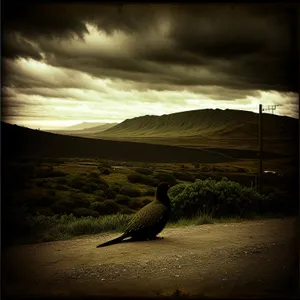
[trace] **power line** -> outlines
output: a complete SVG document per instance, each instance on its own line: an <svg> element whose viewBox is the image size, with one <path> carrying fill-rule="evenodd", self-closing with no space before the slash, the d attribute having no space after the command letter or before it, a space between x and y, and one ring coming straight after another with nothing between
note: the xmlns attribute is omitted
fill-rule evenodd
<svg viewBox="0 0 300 300"><path fill-rule="evenodd" d="M278 106L283 106L280 104L276 104L274 105L268 105L268 108L263 108L262 111L271 111L273 115L274 113L274 112Z"/></svg>

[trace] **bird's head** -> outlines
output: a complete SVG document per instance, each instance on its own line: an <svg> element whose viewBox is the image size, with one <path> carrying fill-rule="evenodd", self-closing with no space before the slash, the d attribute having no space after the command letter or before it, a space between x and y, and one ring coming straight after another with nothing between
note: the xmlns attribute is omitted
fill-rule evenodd
<svg viewBox="0 0 300 300"><path fill-rule="evenodd" d="M160 201L168 206L170 205L170 200L167 193L171 186L169 183L165 182L161 182L158 186L156 192L156 198Z"/></svg>

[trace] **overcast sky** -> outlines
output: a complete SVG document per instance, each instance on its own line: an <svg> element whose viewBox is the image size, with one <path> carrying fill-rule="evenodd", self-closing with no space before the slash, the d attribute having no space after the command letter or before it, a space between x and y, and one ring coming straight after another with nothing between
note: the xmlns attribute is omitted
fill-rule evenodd
<svg viewBox="0 0 300 300"><path fill-rule="evenodd" d="M255 6L219 4L215 5L132 5L114 6L90 4L49 4L38 6L4 11L2 38L2 64L4 71L2 94L4 105L2 109L6 121L34 128L52 128L68 126L87 121L102 122L120 122L128 118L145 115L159 115L182 111L209 108L243 109L257 112L259 103L265 105L281 104L276 110L277 114L298 117L298 101L294 59L295 55L295 42L293 18L287 9L281 6Z"/></svg>

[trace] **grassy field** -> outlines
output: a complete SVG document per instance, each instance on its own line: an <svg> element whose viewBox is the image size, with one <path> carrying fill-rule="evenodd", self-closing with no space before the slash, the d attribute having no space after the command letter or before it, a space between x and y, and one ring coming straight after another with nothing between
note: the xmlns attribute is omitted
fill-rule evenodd
<svg viewBox="0 0 300 300"><path fill-rule="evenodd" d="M180 226L251 218L295 214L298 210L299 163L295 124L296 120L289 118L267 115L265 119L270 123L264 129L272 138L264 140L263 169L277 174L264 174L262 194L257 194L258 172L256 129L257 115L252 113L227 111L221 113L217 110L201 116L201 112L190 112L157 117L158 123L153 122L153 117L147 116L126 121L108 130L138 130L143 124L145 139L133 134L122 138L117 134L112 138L116 140L92 139L54 134L7 124L2 122L2 204L4 227L9 230L3 235L8 243L16 242L21 243L62 239L77 235L109 231L122 230L132 214L153 200L157 185L162 181L168 181L173 187L169 190L172 208L171 226ZM169 131L171 127L179 133L168 136L147 136L146 132ZM206 129L207 137L195 135L197 126ZM270 125L275 126L271 136ZM214 137L209 137L209 132L214 132ZM155 127L150 130L150 125Z"/></svg>
<svg viewBox="0 0 300 300"><path fill-rule="evenodd" d="M160 181L168 181L174 186L170 191L170 195L173 205L173 218L170 226L180 226L220 222L225 220L230 221L239 221L244 218L252 218L264 215L291 214L297 203L297 179L291 166L281 161L266 161L264 165L276 166L285 176L271 175L265 175L263 196L256 194L256 173L257 161L240 161L232 163L208 164L192 163L188 164L176 163L149 163L76 158L38 158L18 158L5 162L4 167L2 203L6 218L7 226L11 231L16 230L15 234L21 243L62 239L83 234L89 234L110 231L122 231L131 214L135 212L154 199L156 187ZM249 213L245 214L245 209L229 210L230 205L226 201L236 201L235 196L246 203L249 199L253 201L265 201L268 207L263 210L249 207ZM202 209L202 203L210 203L211 199L200 191L207 190L213 195L213 199L224 202L223 209L218 215L212 210L216 205ZM222 181L225 176L228 181ZM198 189L197 193L190 192ZM284 197L285 204L281 205ZM238 194L234 195L237 190Z"/></svg>

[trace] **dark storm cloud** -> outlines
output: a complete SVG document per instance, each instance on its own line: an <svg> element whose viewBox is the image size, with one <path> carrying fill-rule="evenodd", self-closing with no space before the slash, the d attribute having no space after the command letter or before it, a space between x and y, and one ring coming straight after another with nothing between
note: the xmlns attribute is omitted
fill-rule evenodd
<svg viewBox="0 0 300 300"><path fill-rule="evenodd" d="M40 49L39 49L31 43L18 34L14 32L8 32L3 34L5 35L1 38L5 41L3 44L2 51L2 55L7 58L11 58L14 59L20 57L28 58L32 58L36 60L42 60L43 57L42 57L40 53Z"/></svg>
<svg viewBox="0 0 300 300"><path fill-rule="evenodd" d="M222 86L231 89L244 90L240 94L248 95L249 90L264 90L295 91L295 76L293 72L292 17L287 9L281 6L211 5L195 5L191 6L169 5L128 5L120 6L75 4L71 5L51 5L37 6L19 14L9 15L4 21L7 34L17 32L28 40L35 42L46 56L47 63L56 66L79 70L100 78L118 78L137 82L168 86L177 85L179 90L187 86L192 90L198 86ZM76 51L71 48L65 49L58 40L70 40L78 35L83 42L85 34L89 32L87 23L93 24L110 37L117 33L123 33L128 37L129 45L117 46L110 51L95 48L93 52ZM38 55L26 43L21 47L13 47L12 43L7 44L6 56L20 56L38 59Z"/></svg>

